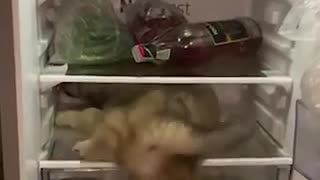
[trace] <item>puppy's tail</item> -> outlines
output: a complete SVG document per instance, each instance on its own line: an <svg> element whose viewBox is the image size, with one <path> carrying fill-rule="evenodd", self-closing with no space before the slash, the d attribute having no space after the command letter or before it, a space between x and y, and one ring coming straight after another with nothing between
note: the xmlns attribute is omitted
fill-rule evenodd
<svg viewBox="0 0 320 180"><path fill-rule="evenodd" d="M158 148L165 152L169 154L190 155L198 155L200 151L200 143L199 139L192 130L192 128L179 121L166 119L166 121L160 118L154 120L142 133L142 143L150 147Z"/></svg>

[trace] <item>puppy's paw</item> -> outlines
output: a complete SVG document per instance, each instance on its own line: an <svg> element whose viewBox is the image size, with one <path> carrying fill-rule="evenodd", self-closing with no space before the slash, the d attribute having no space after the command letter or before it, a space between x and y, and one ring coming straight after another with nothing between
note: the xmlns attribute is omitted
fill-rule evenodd
<svg viewBox="0 0 320 180"><path fill-rule="evenodd" d="M73 146L72 151L79 153L80 157L85 157L87 155L90 144L91 141L89 140L84 140L86 141L82 141L77 143Z"/></svg>
<svg viewBox="0 0 320 180"><path fill-rule="evenodd" d="M64 127L69 127L73 128L75 125L75 120L77 116L77 113L79 112L73 111L67 111L63 112L59 112L57 115L55 122L57 126Z"/></svg>

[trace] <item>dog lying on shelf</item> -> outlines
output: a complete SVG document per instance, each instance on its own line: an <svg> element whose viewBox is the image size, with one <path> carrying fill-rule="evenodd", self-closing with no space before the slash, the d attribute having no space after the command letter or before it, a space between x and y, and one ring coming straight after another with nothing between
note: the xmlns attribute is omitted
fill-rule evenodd
<svg viewBox="0 0 320 180"><path fill-rule="evenodd" d="M239 138L236 134L226 136L230 139L222 139L225 134L221 134L219 130L224 124L220 115L220 108L217 96L210 86L196 85L185 86L183 85L170 85L168 86L154 86L143 93L132 99L129 103L118 105L110 105L106 103L103 109L89 108L82 111L65 111L58 113L56 120L57 126L68 126L84 134L89 139L77 143L73 148L84 160L93 161L109 161L117 163L121 167L126 169L134 180L191 180L198 179L198 172L199 164L204 155L210 151L214 152L214 149L208 149L208 146L224 149L215 145L223 144L225 146ZM210 142L213 138L216 142ZM217 132L217 136L212 132Z"/></svg>

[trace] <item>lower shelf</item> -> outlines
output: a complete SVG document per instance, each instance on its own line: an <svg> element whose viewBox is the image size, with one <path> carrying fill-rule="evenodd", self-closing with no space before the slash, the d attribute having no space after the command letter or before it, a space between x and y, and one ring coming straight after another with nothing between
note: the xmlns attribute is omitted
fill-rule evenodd
<svg viewBox="0 0 320 180"><path fill-rule="evenodd" d="M281 168L274 166L270 166L268 167L227 167L209 168L205 167L200 169L197 174L197 180L288 180L290 168ZM128 175L125 171L121 170L99 169L77 169L73 170L67 169L42 169L42 180L126 180L130 179Z"/></svg>
<svg viewBox="0 0 320 180"><path fill-rule="evenodd" d="M279 157L277 158L237 158L215 159L208 159L206 160L202 163L203 167L225 167L230 166L228 167L239 166L269 166L286 167L291 165L293 161L292 158L288 157ZM44 160L40 161L40 168L49 169L84 169L88 168L97 169L109 169L107 170L117 169L117 167L114 163L108 162L89 162L77 160L72 160L67 161L61 160Z"/></svg>
<svg viewBox="0 0 320 180"><path fill-rule="evenodd" d="M268 166L287 167L293 164L292 157L287 156L282 150L277 143L275 143L271 137L257 124L257 129L254 134L247 138L247 140L235 145L232 150L227 150L222 154L211 154L207 159L203 161L202 166L207 167L246 166ZM66 169L91 168L112 169L117 168L114 163L104 162L92 162L80 161L78 154L72 151L72 146L81 139L76 132L67 129L55 129L55 139L52 150L48 159L40 161L40 168L53 169Z"/></svg>

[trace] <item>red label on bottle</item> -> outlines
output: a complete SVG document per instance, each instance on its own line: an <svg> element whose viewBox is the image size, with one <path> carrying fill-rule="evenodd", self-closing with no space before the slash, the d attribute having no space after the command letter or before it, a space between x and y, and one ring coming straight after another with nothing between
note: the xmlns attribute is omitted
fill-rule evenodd
<svg viewBox="0 0 320 180"><path fill-rule="evenodd" d="M143 47L141 45L137 45L138 50L141 56L144 57L145 55L145 53Z"/></svg>
<svg viewBox="0 0 320 180"><path fill-rule="evenodd" d="M213 41L216 46L228 44L247 40L249 39L249 35L245 27L240 21L234 20L230 21L221 21L209 23L206 24L207 29L208 29L210 34L212 37Z"/></svg>

